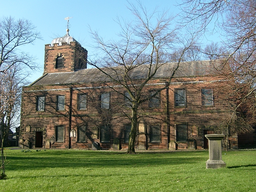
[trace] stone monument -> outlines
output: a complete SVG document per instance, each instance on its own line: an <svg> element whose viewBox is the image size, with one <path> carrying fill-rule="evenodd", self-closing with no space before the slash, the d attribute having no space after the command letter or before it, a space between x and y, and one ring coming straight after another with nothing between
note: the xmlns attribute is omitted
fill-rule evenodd
<svg viewBox="0 0 256 192"><path fill-rule="evenodd" d="M209 158L206 163L206 168L217 168L226 167L226 163L223 161L222 160L222 140L225 136L222 134L207 134L204 136L208 139L209 145Z"/></svg>

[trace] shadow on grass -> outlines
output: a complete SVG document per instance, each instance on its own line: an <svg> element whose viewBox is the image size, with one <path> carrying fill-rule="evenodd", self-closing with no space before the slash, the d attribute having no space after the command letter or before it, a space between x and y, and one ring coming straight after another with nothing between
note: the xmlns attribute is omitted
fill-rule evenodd
<svg viewBox="0 0 256 192"><path fill-rule="evenodd" d="M205 159L205 154L195 153L187 153L186 155L182 154L166 153L146 153L134 155L130 155L123 153L100 152L68 151L51 151L35 152L23 153L17 150L17 153L11 154L7 156L7 160L9 161L7 169L10 170L35 170L47 168L68 168L87 167L91 168L108 167L108 168L115 167L145 167L150 166L169 165L192 164L207 160Z"/></svg>
<svg viewBox="0 0 256 192"><path fill-rule="evenodd" d="M78 178L85 177L96 177L96 178L100 177L104 177L109 176L107 177L114 176L120 177L120 174L110 174L106 175L102 174L98 175L99 174L68 174L66 175L49 175L27 176L16 176L8 179L15 179L19 178L23 179L27 179L44 178L59 178L76 177L80 177ZM148 176L148 174L140 173L132 173L126 174L122 173L122 177L130 177L142 175L143 176Z"/></svg>
<svg viewBox="0 0 256 192"><path fill-rule="evenodd" d="M227 168L231 169L234 168L249 167L256 167L256 164L249 164L247 165L232 166L228 166Z"/></svg>

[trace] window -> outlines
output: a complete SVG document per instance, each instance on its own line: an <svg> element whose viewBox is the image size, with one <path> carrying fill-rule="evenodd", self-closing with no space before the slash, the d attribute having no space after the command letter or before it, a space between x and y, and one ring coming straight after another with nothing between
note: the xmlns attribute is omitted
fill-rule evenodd
<svg viewBox="0 0 256 192"><path fill-rule="evenodd" d="M101 96L101 108L104 109L109 109L110 107L110 93L102 93Z"/></svg>
<svg viewBox="0 0 256 192"><path fill-rule="evenodd" d="M127 124L126 126L125 124L124 135L124 143L129 143L129 136L131 129L131 124Z"/></svg>
<svg viewBox="0 0 256 192"><path fill-rule="evenodd" d="M87 94L78 94L78 110L86 110L87 106Z"/></svg>
<svg viewBox="0 0 256 192"><path fill-rule="evenodd" d="M160 105L160 92L156 93L156 91L150 91L150 92L149 107L152 108L158 108ZM154 95L155 94L157 95Z"/></svg>
<svg viewBox="0 0 256 192"><path fill-rule="evenodd" d="M61 68L65 67L64 66L64 60L62 55L60 54L61 55L57 56L56 61L56 69Z"/></svg>
<svg viewBox="0 0 256 192"><path fill-rule="evenodd" d="M131 97L130 95L127 91L124 93L125 97L124 96L125 103L126 108L127 107L131 107L132 106Z"/></svg>
<svg viewBox="0 0 256 192"><path fill-rule="evenodd" d="M56 126L56 142L64 142L64 126Z"/></svg>
<svg viewBox="0 0 256 192"><path fill-rule="evenodd" d="M87 125L82 125L84 126L79 126L78 129L78 142L86 142L87 141L86 138L86 133Z"/></svg>
<svg viewBox="0 0 256 192"><path fill-rule="evenodd" d="M213 89L203 89L201 90L202 98L202 105L205 106L213 106Z"/></svg>
<svg viewBox="0 0 256 192"><path fill-rule="evenodd" d="M151 144L153 142L158 142L158 144L161 140L161 126L159 125L153 125L155 126L150 126L150 140Z"/></svg>
<svg viewBox="0 0 256 192"><path fill-rule="evenodd" d="M174 92L175 96L175 106L181 107L185 107L186 105L186 90L184 89L175 89L175 94Z"/></svg>
<svg viewBox="0 0 256 192"><path fill-rule="evenodd" d="M105 142L110 142L110 129L108 125L103 125L102 127L101 125L100 132L100 140L102 143Z"/></svg>
<svg viewBox="0 0 256 192"><path fill-rule="evenodd" d="M36 110L39 111L44 111L45 109L45 96L39 96L37 97L37 101Z"/></svg>
<svg viewBox="0 0 256 192"><path fill-rule="evenodd" d="M78 69L82 69L83 65L83 62L81 58L79 58L78 65Z"/></svg>
<svg viewBox="0 0 256 192"><path fill-rule="evenodd" d="M63 95L58 95L57 98L57 111L63 111L65 108L65 96Z"/></svg>
<svg viewBox="0 0 256 192"><path fill-rule="evenodd" d="M176 141L187 141L187 136L188 138L187 131L188 133L187 128L187 124L178 124L180 125L176 125Z"/></svg>

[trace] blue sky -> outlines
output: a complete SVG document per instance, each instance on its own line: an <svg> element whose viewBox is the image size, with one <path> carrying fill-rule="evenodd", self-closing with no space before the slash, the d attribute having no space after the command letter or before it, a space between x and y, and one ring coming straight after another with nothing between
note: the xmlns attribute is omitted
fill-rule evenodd
<svg viewBox="0 0 256 192"><path fill-rule="evenodd" d="M108 40L115 39L116 35L120 32L120 28L116 21L118 17L128 21L132 18L131 12L127 8L129 5L128 1L124 0L74 0L72 1L64 0L0 0L0 5L1 9L0 14L0 18L11 16L16 19L26 19L32 22L36 26L36 30L41 34L42 39L37 41L32 45L24 47L24 51L29 53L35 58L35 62L39 65L39 70L31 72L32 76L28 79L32 82L41 76L43 72L44 58L44 44L50 44L54 38L64 36L66 32L66 27L67 23L65 19L67 17L72 17L70 20L70 35L80 42L82 46L88 50L89 54L93 54L93 48L95 44L90 33L90 28L93 30L98 32L104 39ZM179 11L177 4L181 1L171 0L139 0L149 11L149 12L157 8L158 11L168 11L172 15L176 15ZM137 0L130 0L129 2L136 5Z"/></svg>

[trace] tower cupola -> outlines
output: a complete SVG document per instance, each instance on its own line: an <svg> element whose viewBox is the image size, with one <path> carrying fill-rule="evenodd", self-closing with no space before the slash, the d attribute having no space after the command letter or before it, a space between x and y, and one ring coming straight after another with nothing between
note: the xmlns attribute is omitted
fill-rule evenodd
<svg viewBox="0 0 256 192"><path fill-rule="evenodd" d="M69 35L69 29L67 29L67 32L65 36L53 39L51 43L52 47L54 44L58 44L60 46L64 43L70 44L71 42L75 42L76 40L72 37Z"/></svg>

